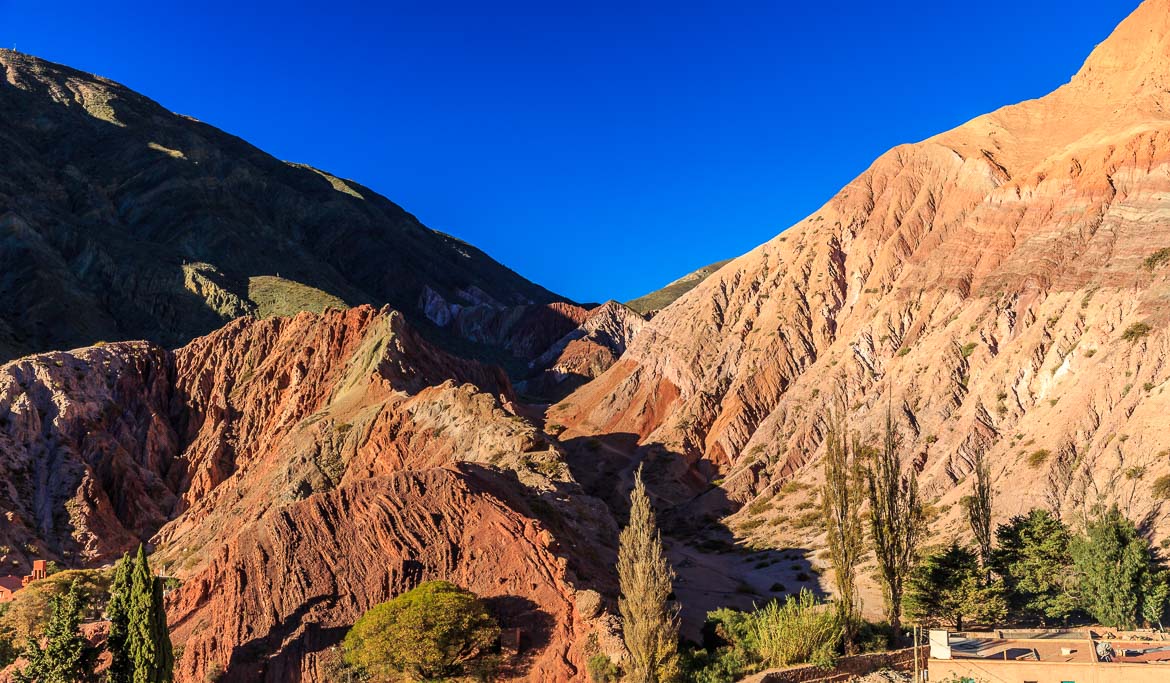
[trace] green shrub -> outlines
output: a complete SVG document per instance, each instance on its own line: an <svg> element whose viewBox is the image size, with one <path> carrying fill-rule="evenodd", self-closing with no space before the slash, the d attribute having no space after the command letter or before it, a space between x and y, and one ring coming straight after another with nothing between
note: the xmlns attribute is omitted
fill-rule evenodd
<svg viewBox="0 0 1170 683"><path fill-rule="evenodd" d="M590 680L594 683L617 683L621 678L621 673L619 668L608 656L603 653L596 653L587 660L587 669Z"/></svg>
<svg viewBox="0 0 1170 683"><path fill-rule="evenodd" d="M1143 261L1143 268L1150 271L1170 263L1170 247L1157 250Z"/></svg>
<svg viewBox="0 0 1170 683"><path fill-rule="evenodd" d="M1050 457L1051 453L1048 449L1037 449L1027 456L1027 464L1033 468L1037 468L1045 462Z"/></svg>
<svg viewBox="0 0 1170 683"><path fill-rule="evenodd" d="M1156 479L1152 486L1153 495L1157 498L1164 500L1170 500L1170 475L1162 475Z"/></svg>
<svg viewBox="0 0 1170 683"><path fill-rule="evenodd" d="M1148 335L1152 329L1147 323L1143 322L1132 323L1123 333L1122 340L1133 343Z"/></svg>

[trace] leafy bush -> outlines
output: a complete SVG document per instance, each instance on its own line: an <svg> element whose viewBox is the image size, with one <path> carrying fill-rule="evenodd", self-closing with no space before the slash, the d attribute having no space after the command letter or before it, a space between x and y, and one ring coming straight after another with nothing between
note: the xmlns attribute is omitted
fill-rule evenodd
<svg viewBox="0 0 1170 683"><path fill-rule="evenodd" d="M1016 516L997 528L998 548L993 552L992 565L996 573L1004 579L1008 592L1009 604L1013 615L1022 616L1045 623L1049 620L1063 621L1076 610L1074 593L1075 581L1071 571L1072 560L1069 553L1070 531L1059 519L1046 509L1035 508L1026 514Z"/></svg>
<svg viewBox="0 0 1170 683"><path fill-rule="evenodd" d="M1152 329L1151 326L1144 322L1139 322L1131 324L1123 333L1122 340L1133 343L1148 335Z"/></svg>
<svg viewBox="0 0 1170 683"><path fill-rule="evenodd" d="M445 581L430 581L373 608L357 621L343 640L345 662L361 670L375 680L396 680L404 676L424 680L457 676L479 670L478 663L497 642L501 630L482 602L472 593Z"/></svg>
<svg viewBox="0 0 1170 683"><path fill-rule="evenodd" d="M989 581L976 552L952 543L950 547L926 556L911 575L905 596L905 612L918 623L929 625L948 624L961 631L966 621L971 620L987 625L994 625L1006 616L1008 610L1003 580Z"/></svg>

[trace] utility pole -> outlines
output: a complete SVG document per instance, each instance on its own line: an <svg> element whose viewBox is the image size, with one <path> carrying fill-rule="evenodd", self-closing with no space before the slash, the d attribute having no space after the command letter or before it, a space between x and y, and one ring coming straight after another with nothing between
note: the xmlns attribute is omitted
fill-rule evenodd
<svg viewBox="0 0 1170 683"><path fill-rule="evenodd" d="M914 662L914 683L920 683L921 679L919 668L918 646L919 636L919 627L916 623L913 627L913 645L912 654Z"/></svg>

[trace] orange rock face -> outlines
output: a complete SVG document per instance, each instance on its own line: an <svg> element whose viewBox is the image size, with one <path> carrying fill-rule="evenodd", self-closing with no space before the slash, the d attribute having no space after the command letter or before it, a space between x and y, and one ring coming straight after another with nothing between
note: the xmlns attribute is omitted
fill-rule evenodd
<svg viewBox="0 0 1170 683"><path fill-rule="evenodd" d="M676 454L675 483L659 490L681 504L717 478L731 499L720 514L751 500L780 499L786 481L817 482L825 413L836 405L865 436L875 436L887 406L891 406L929 497L945 512L937 524L944 533L961 534L957 502L977 454L990 458L1002 517L1041 504L1073 516L1100 500L1121 502L1133 518L1150 520L1161 537L1170 533L1151 484L1170 470L1170 434L1163 428L1169 409L1170 264L1155 255L1170 244L1170 0L1147 0L1090 58L1071 82L1046 97L1003 108L929 140L892 149L812 216L720 270L651 320L618 363L554 408L552 414L569 428L565 438L627 434ZM750 532L772 542L811 543L808 533L778 522Z"/></svg>
<svg viewBox="0 0 1170 683"><path fill-rule="evenodd" d="M581 492L549 438L513 410L511 388L502 371L448 356L419 338L396 311L361 308L264 320L242 319L171 354L145 343L131 343L32 357L0 367L0 440L8 489L2 504L11 523L2 528L6 561L28 561L27 553L75 564L100 564L146 539L158 547L153 561L184 584L167 599L175 641L184 645L178 680L199 682L212 670L224 670L225 680L330 681L331 649L361 612L429 578L453 580L489 598L505 623L524 629L521 657L509 664L507 678L577 681L584 676L582 644L588 633L610 634L612 619L602 611L575 617L576 596L586 580L607 590L616 528L607 507Z"/></svg>

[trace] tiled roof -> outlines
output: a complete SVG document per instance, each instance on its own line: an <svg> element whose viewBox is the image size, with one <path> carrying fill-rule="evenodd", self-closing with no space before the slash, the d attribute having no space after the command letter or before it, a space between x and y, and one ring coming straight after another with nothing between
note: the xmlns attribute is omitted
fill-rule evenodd
<svg viewBox="0 0 1170 683"><path fill-rule="evenodd" d="M0 579L0 586L8 589L14 592L21 589L23 586L22 577L12 576L2 576Z"/></svg>

